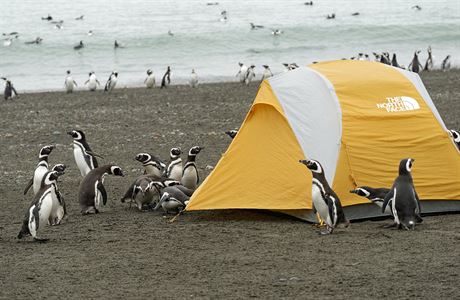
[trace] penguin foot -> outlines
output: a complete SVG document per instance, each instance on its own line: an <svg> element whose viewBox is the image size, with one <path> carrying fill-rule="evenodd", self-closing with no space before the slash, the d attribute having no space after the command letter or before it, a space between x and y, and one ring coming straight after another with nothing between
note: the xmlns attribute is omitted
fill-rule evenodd
<svg viewBox="0 0 460 300"><path fill-rule="evenodd" d="M322 236L331 234L331 232L327 231L319 231L318 234Z"/></svg>
<svg viewBox="0 0 460 300"><path fill-rule="evenodd" d="M45 243L49 241L49 239L46 239L34 237L34 241L41 243Z"/></svg>

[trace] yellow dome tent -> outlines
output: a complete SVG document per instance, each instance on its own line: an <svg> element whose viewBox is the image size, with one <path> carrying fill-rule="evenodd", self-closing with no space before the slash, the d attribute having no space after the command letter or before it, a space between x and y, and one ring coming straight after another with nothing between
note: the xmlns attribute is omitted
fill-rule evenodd
<svg viewBox="0 0 460 300"><path fill-rule="evenodd" d="M460 155L431 99L417 74L375 62L342 60L319 63L287 72L263 81L254 102L237 135L212 172L195 192L186 208L186 211L224 209L259 209L281 211L309 221L317 220L312 212L311 189L311 175L305 166L299 163L299 159L311 158L320 161L323 166L328 181L340 198L348 219L368 218L382 215L380 209L367 200L349 192L357 186L390 187L397 174L400 160L407 157L414 158L413 176L415 186L420 198L423 212L460 211L460 197Z"/></svg>

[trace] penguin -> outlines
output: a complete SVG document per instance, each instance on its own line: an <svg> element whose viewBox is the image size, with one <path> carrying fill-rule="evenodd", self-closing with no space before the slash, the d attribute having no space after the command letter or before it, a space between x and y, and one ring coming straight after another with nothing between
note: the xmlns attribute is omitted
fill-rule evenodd
<svg viewBox="0 0 460 300"><path fill-rule="evenodd" d="M39 152L39 160L34 172L33 176L29 181L25 189L24 190L24 195L26 195L29 189L33 186L33 189L34 195L37 194L41 187L41 185L44 175L49 171L48 168L49 167L48 162L48 157L49 155L55 147L54 145L47 145L43 147L42 147Z"/></svg>
<svg viewBox="0 0 460 300"><path fill-rule="evenodd" d="M398 226L398 228L402 228L407 230L414 229L416 222L421 222L421 209L419 199L414 186L411 174L411 171L414 160L411 158L401 159L399 166L399 175L395 180L390 190L384 199L382 207L382 212L384 212L391 199L391 204L390 208L395 222Z"/></svg>
<svg viewBox="0 0 460 300"><path fill-rule="evenodd" d="M19 95L13 85L11 81L6 78L2 77L3 81L4 79L6 83L5 82L4 97L5 101L11 99L11 100Z"/></svg>
<svg viewBox="0 0 460 300"><path fill-rule="evenodd" d="M176 213L180 212L184 209L186 205L184 202L187 202L189 198L185 196L185 194L181 193L177 193L180 195L184 195L185 197L183 202L175 197L169 192L168 191L164 191L158 203L154 209L154 210L158 210L159 207L162 207L164 212L167 214L170 213Z"/></svg>
<svg viewBox="0 0 460 300"><path fill-rule="evenodd" d="M250 24L251 30L254 30L264 28L264 26L260 25L255 25L255 24L251 22Z"/></svg>
<svg viewBox="0 0 460 300"><path fill-rule="evenodd" d="M394 68L395 67L401 68L402 67L398 64L397 60L396 53L393 53L392 60L391 59L391 64Z"/></svg>
<svg viewBox="0 0 460 300"><path fill-rule="evenodd" d="M189 83L192 88L194 88L198 86L198 78L197 74L196 74L194 69L193 68L190 76L190 80Z"/></svg>
<svg viewBox="0 0 460 300"><path fill-rule="evenodd" d="M364 54L362 53L358 53L358 60L360 61L364 61Z"/></svg>
<svg viewBox="0 0 460 300"><path fill-rule="evenodd" d="M151 184L153 180L148 176L142 175L137 178L130 187L128 191L125 195L121 200L122 204L128 199L133 200L136 204L137 208L142 211L145 205L148 205L154 201L157 202L159 198L159 195L157 191Z"/></svg>
<svg viewBox="0 0 460 300"><path fill-rule="evenodd" d="M329 13L326 17L326 19L329 19L327 20L331 19L335 19L335 13L330 14L329 16Z"/></svg>
<svg viewBox="0 0 460 300"><path fill-rule="evenodd" d="M370 61L370 59L369 54L365 54L365 59L366 61Z"/></svg>
<svg viewBox="0 0 460 300"><path fill-rule="evenodd" d="M60 225L61 222L67 213L64 198L58 188L57 181L56 182L55 187L55 191L58 202L57 202L53 213L49 223L50 226ZM51 171L56 171L60 173L64 174L65 170L67 166L63 164L57 164L55 165L54 165Z"/></svg>
<svg viewBox="0 0 460 300"><path fill-rule="evenodd" d="M117 83L118 77L118 73L115 71L113 71L109 77L108 81L106 83L104 90L106 92L111 92L115 87Z"/></svg>
<svg viewBox="0 0 460 300"><path fill-rule="evenodd" d="M89 75L89 79L83 84L87 85L89 90L92 91L96 91L98 84L100 87L100 83L97 78L94 72L90 72Z"/></svg>
<svg viewBox="0 0 460 300"><path fill-rule="evenodd" d="M75 18L75 20L83 20L84 19L84 15L80 15L80 16Z"/></svg>
<svg viewBox="0 0 460 300"><path fill-rule="evenodd" d="M264 80L268 78L273 76L273 74L270 69L268 65L263 65L264 69L264 71L262 76L262 80Z"/></svg>
<svg viewBox="0 0 460 300"><path fill-rule="evenodd" d="M222 22L226 22L228 20L227 11L225 10L221 12L221 16L220 21Z"/></svg>
<svg viewBox="0 0 460 300"><path fill-rule="evenodd" d="M42 20L45 20L50 21L54 19L52 17L49 13L47 17L41 17Z"/></svg>
<svg viewBox="0 0 460 300"><path fill-rule="evenodd" d="M232 130L231 130L224 132L232 139L234 139L238 132L238 130L236 129Z"/></svg>
<svg viewBox="0 0 460 300"><path fill-rule="evenodd" d="M70 74L71 74L71 71L69 70L67 70L67 75L65 79L65 83L64 83L66 90L67 93L72 93L74 89L74 88L78 86L77 84Z"/></svg>
<svg viewBox="0 0 460 300"><path fill-rule="evenodd" d="M308 1L310 2L304 2L304 5L311 6L313 5L313 1Z"/></svg>
<svg viewBox="0 0 460 300"><path fill-rule="evenodd" d="M312 199L314 211L318 213L320 217L326 224L326 231L320 234L331 234L338 224L342 223L348 227L349 223L345 216L340 200L334 191L330 187L327 181L321 164L315 160L300 160L299 162L305 165L311 171L313 176L312 183Z"/></svg>
<svg viewBox="0 0 460 300"><path fill-rule="evenodd" d="M92 151L88 143L87 143L85 134L80 130L74 130L67 133L69 135L73 138L74 157L78 168L83 178L92 170L98 167L98 163L96 157L103 158Z"/></svg>
<svg viewBox="0 0 460 300"><path fill-rule="evenodd" d="M144 83L149 90L155 86L155 78L154 74L152 70L149 69L146 71L147 75L146 80L145 78Z"/></svg>
<svg viewBox="0 0 460 300"><path fill-rule="evenodd" d="M351 16L358 16L361 14L358 12L354 12L356 13L352 13Z"/></svg>
<svg viewBox="0 0 460 300"><path fill-rule="evenodd" d="M93 31L91 30L89 30L87 34L88 36L92 36L93 35Z"/></svg>
<svg viewBox="0 0 460 300"><path fill-rule="evenodd" d="M181 184L186 187L190 189L195 190L199 182L199 177L198 172L195 161L197 155L203 148L199 146L193 146L189 151L187 160L183 169L181 181Z"/></svg>
<svg viewBox="0 0 460 300"><path fill-rule="evenodd" d="M290 71L289 65L290 64L286 63L281 64L285 67L284 72L286 72Z"/></svg>
<svg viewBox="0 0 460 300"><path fill-rule="evenodd" d="M256 66L252 65L248 68L245 78L245 81L244 81L246 85L250 85L248 84L255 78L255 74L254 71L255 67Z"/></svg>
<svg viewBox="0 0 460 300"><path fill-rule="evenodd" d="M59 202L56 193L56 182L59 176L65 174L57 171L56 171L51 171L46 173L42 181L42 187L35 196L28 209L23 220L22 226L17 238L20 239L27 235L32 235L35 241L44 242L48 240L40 238L37 235L39 230L43 225L52 223L51 219L53 219Z"/></svg>
<svg viewBox="0 0 460 300"><path fill-rule="evenodd" d="M353 193L358 195L359 196L364 197L368 199L373 203L377 205L381 208L383 204L384 199L390 190L391 189L385 188L373 188L366 186L360 186L355 189L350 191L350 193ZM391 211L389 207L385 210L385 213L390 213L391 215Z"/></svg>
<svg viewBox="0 0 460 300"><path fill-rule="evenodd" d="M380 62L387 65L391 65L391 63L390 56L388 52L383 52L381 56L380 57Z"/></svg>
<svg viewBox="0 0 460 300"><path fill-rule="evenodd" d="M423 69L425 71L429 71L433 69L433 59L431 46L429 46L427 50L428 54L428 57L425 63L425 65Z"/></svg>
<svg viewBox="0 0 460 300"><path fill-rule="evenodd" d="M76 45L72 48L75 50L79 50L83 48L84 48L84 44L82 40L79 42L80 43Z"/></svg>
<svg viewBox="0 0 460 300"><path fill-rule="evenodd" d="M271 32L272 35L274 36L278 36L284 33L283 32L283 31L279 29L273 29Z"/></svg>
<svg viewBox="0 0 460 300"><path fill-rule="evenodd" d="M122 44L118 43L118 42L116 39L114 42L114 49L123 48L125 48Z"/></svg>
<svg viewBox="0 0 460 300"><path fill-rule="evenodd" d="M248 70L247 65L246 67L243 63L239 62L238 64L240 67L240 69L236 75L236 77L239 77L239 81L240 83L244 83L245 81L246 74Z"/></svg>
<svg viewBox="0 0 460 300"><path fill-rule="evenodd" d="M32 41L23 42L25 43L23 44L42 44L40 43L44 40L42 38L38 37Z"/></svg>
<svg viewBox="0 0 460 300"><path fill-rule="evenodd" d="M153 155L146 153L140 153L135 156L134 160L141 162L144 168L144 174L149 175L153 175L159 178L162 177L164 170L166 166L160 159Z"/></svg>
<svg viewBox="0 0 460 300"><path fill-rule="evenodd" d="M452 56L448 55L447 55L445 59L442 61L441 68L444 71L449 71L451 66L450 57Z"/></svg>
<svg viewBox="0 0 460 300"><path fill-rule="evenodd" d="M174 179L180 181L182 177L182 173L183 169L181 156L182 152L180 147L175 147L170 150L170 161L167 167L165 175L166 177Z"/></svg>
<svg viewBox="0 0 460 300"><path fill-rule="evenodd" d="M415 50L413 59L411 62L408 67L408 71L409 70L413 72L418 73L421 71L422 67L419 60L418 55L420 53L419 49L418 51L416 51Z"/></svg>
<svg viewBox="0 0 460 300"><path fill-rule="evenodd" d="M96 214L99 213L99 208L102 200L102 204L105 205L107 201L107 194L105 188L103 184L104 178L107 174L118 176L124 176L122 169L118 166L114 165L103 165L105 166L98 167L92 170L85 176L80 185L79 192L79 200L81 211L83 215L94 213Z"/></svg>
<svg viewBox="0 0 460 300"><path fill-rule="evenodd" d="M163 77L162 78L161 87L159 88L164 88L168 86L169 84L170 86L171 79L170 81L171 70L170 66L168 66L166 71Z"/></svg>
<svg viewBox="0 0 460 300"><path fill-rule="evenodd" d="M452 136L452 138L456 145L459 151L460 151L460 133L458 131L450 129L449 131L451 136Z"/></svg>

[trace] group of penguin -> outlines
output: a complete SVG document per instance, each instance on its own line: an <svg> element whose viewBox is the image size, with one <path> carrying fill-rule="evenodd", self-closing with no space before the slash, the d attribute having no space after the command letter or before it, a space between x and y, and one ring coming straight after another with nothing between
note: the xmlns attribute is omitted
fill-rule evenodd
<svg viewBox="0 0 460 300"><path fill-rule="evenodd" d="M166 213L180 213L185 207L199 182L199 177L196 162L196 157L203 148L199 146L194 146L189 151L184 165L181 158L182 151L180 147L175 147L170 150L170 160L167 165L157 157L147 153L140 153L134 158L141 163L144 169L144 173L136 178L121 199L122 203L128 202L134 203L139 210L157 210L161 208ZM49 168L48 157L55 147L51 145L46 145L39 150L39 161L35 169L33 176L28 183L24 191L24 195L33 187L34 197L27 210L19 233L17 237L20 239L31 234L35 241L48 241L38 236L38 230L47 224L52 226L59 225L67 213L64 199L58 188L58 178L64 174L67 166L63 164L57 164ZM99 166L97 157L101 157L91 150L83 130L73 130L67 133L73 138L73 153L76 164L83 178L80 184L78 195L80 210L83 215L99 213L101 205L105 205L107 201L107 192L104 186L105 175L124 176L122 169L116 165L110 164Z"/></svg>

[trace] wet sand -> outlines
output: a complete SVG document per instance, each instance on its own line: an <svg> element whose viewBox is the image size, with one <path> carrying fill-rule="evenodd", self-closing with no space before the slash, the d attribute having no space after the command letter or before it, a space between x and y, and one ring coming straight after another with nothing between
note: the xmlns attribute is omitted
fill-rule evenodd
<svg viewBox="0 0 460 300"><path fill-rule="evenodd" d="M167 89L117 89L111 94L83 92L68 94L60 92L25 94L16 100L0 103L1 181L0 189L3 208L0 212L0 299L46 298L139 299L181 299L188 298L209 299L230 298L295 299L444 298L451 299L460 297L458 286L460 279L460 215L425 216L424 222L411 232L383 228L390 220L355 222L347 229L340 229L330 236L319 236L316 229L309 224L281 215L255 211L212 211L185 213L172 224L160 213L131 210L119 200L130 183L141 171L141 165L132 159L138 152L149 152L166 159L170 148L176 145L186 149L194 145L204 146L205 150L196 159L202 179L209 173L205 166L214 166L230 141L223 131L239 127L257 92L257 83L245 88L235 83L204 84L195 89L184 86L172 86ZM31 192L25 197L22 192L35 167L39 147L53 142L58 146L50 156L50 164L64 163L70 166L59 185L67 203L68 215L60 226L44 227L41 236L51 238L47 244L34 243L30 238L16 240L23 216L32 198ZM126 171L127 177L106 177L105 184L108 194L108 202L99 215L80 216L77 198L78 185L81 179L73 158L71 139L64 133L75 128L83 129L93 150L105 157L100 163L116 163ZM447 126L460 130L460 71L434 72L422 74L422 78Z"/></svg>

